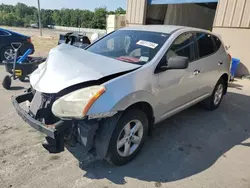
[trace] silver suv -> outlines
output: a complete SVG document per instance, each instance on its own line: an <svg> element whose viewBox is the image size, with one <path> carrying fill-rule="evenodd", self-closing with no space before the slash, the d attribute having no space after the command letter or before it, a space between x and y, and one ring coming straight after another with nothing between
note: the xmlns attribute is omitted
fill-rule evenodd
<svg viewBox="0 0 250 188"><path fill-rule="evenodd" d="M31 88L25 94L12 98L13 103L19 115L33 127L46 135L47 142L42 145L52 153L63 151L65 142L68 147L74 147L77 142L85 146L88 152L99 158L106 159L114 165L123 165L132 160L138 153L147 137L152 131L154 125L179 112L197 103L201 103L206 109L211 110L217 109L227 91L229 77L230 59L220 39L212 33L205 30L178 26L157 26L140 26L123 28L105 36L83 50L66 44L62 44L51 50L46 62L42 64L30 77ZM20 103L26 102L28 106L27 111L20 107Z"/></svg>

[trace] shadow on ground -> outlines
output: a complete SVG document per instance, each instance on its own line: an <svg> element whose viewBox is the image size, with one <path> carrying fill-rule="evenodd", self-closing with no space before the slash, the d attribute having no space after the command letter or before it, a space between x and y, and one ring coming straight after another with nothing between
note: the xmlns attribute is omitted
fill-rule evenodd
<svg viewBox="0 0 250 188"><path fill-rule="evenodd" d="M106 178L116 184L125 184L125 177L128 177L148 182L153 181L159 184L163 182L170 182L186 178L201 172L207 169L217 161L221 157L226 157L226 152L237 145L250 146L249 144L240 144L250 137L250 129L249 125L250 117L250 97L244 95L233 93L228 93L218 110L212 112L203 110L199 107L193 107L163 122L155 129L152 137L148 139L138 157L128 164L120 167L114 167L103 161L96 162L87 168L83 168L87 173L83 176L93 179L102 179ZM82 155L77 148L72 153L80 162Z"/></svg>
<svg viewBox="0 0 250 188"><path fill-rule="evenodd" d="M239 84L233 83L235 82L230 82L228 85L228 87L237 89L238 90L242 90L243 86Z"/></svg>
<svg viewBox="0 0 250 188"><path fill-rule="evenodd" d="M20 86L13 86L8 90L12 90L12 91L16 90L20 90L25 89L24 87Z"/></svg>

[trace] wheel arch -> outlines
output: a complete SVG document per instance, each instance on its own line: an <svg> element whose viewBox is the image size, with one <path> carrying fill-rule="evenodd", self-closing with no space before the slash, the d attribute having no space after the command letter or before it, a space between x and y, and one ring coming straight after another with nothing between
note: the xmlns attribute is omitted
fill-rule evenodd
<svg viewBox="0 0 250 188"><path fill-rule="evenodd" d="M225 73L220 77L219 81L221 78L223 80L225 84L224 95L227 93L228 86L229 76L227 73Z"/></svg>
<svg viewBox="0 0 250 188"><path fill-rule="evenodd" d="M131 109L138 109L145 113L148 119L149 123L149 135L153 134L152 133L153 128L155 121L153 108L149 103L144 101L139 101L141 102L137 102L129 106L124 112L129 111Z"/></svg>
<svg viewBox="0 0 250 188"><path fill-rule="evenodd" d="M108 152L109 145L113 132L115 129L117 123L123 114L132 109L139 109L143 111L146 115L148 117L149 123L149 130L148 134L151 136L154 123L154 115L152 106L148 103L144 101L139 101L127 107L124 111L120 111L114 116L113 117L101 120L99 128L96 134L95 141L95 147L97 155L101 158L105 158Z"/></svg>

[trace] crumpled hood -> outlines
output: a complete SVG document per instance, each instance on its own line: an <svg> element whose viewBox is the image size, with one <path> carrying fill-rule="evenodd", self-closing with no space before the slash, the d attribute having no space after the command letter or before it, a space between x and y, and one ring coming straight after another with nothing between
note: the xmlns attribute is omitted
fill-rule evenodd
<svg viewBox="0 0 250 188"><path fill-rule="evenodd" d="M47 59L45 63L41 64L30 76L30 82L33 88L39 92L48 93L57 93L62 90L68 87L84 82L97 80L106 76L112 75L118 73L135 69L141 66L137 65L120 61L110 58L89 52L85 50L78 48L66 44L62 44L51 50Z"/></svg>

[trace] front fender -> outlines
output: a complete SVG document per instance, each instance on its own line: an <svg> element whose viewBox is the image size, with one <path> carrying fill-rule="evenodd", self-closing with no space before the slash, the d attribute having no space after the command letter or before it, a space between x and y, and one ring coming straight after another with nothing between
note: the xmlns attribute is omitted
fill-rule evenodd
<svg viewBox="0 0 250 188"><path fill-rule="evenodd" d="M106 91L92 106L87 114L87 115L117 111L123 111L133 104L140 102L147 102L152 106L153 110L157 103L156 98L154 95L153 88L155 80L154 78L150 77L151 69L142 68L137 70L117 78L108 82L104 84Z"/></svg>
<svg viewBox="0 0 250 188"><path fill-rule="evenodd" d="M138 91L134 92L121 99L121 100L116 103L112 109L112 111L123 111L125 110L132 105L139 102L145 102L149 104L154 109L155 105L156 107L157 102L154 97L153 94L147 91Z"/></svg>
<svg viewBox="0 0 250 188"><path fill-rule="evenodd" d="M89 111L87 115L102 113L110 112L123 111L125 110L132 105L139 102L145 102L149 104L154 110L154 108L157 104L157 102L153 94L148 91L135 91L135 92L128 94L125 96L122 95L114 97L114 95L107 93L106 93L97 100L94 104Z"/></svg>

